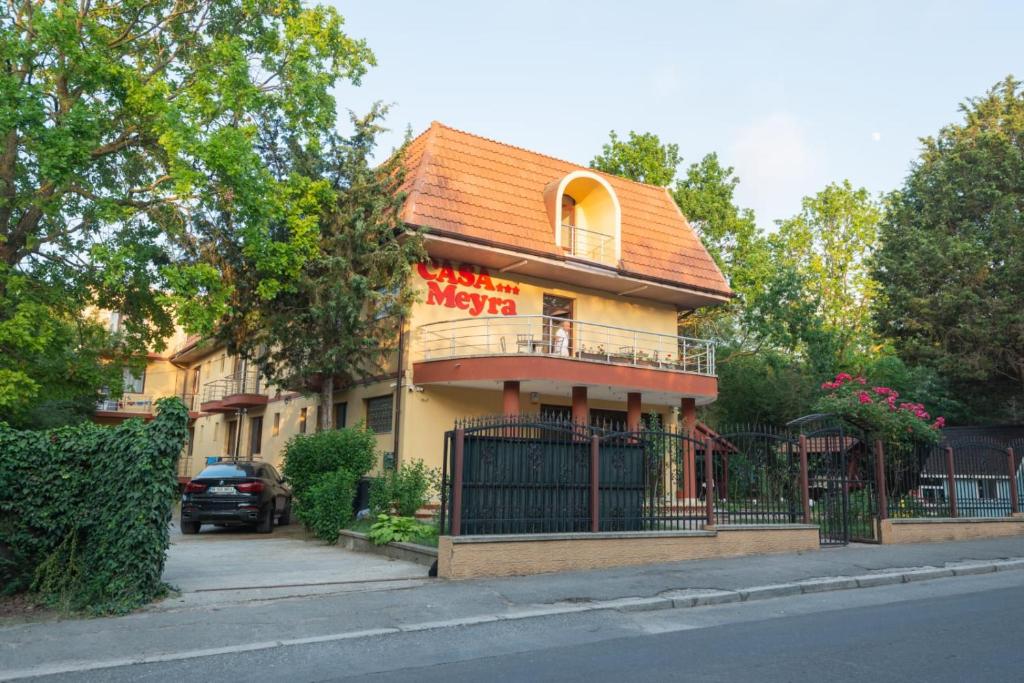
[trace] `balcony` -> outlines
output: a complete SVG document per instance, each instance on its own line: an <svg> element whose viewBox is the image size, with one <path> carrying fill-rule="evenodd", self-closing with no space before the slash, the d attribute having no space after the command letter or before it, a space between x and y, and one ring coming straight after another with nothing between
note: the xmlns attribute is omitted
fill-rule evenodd
<svg viewBox="0 0 1024 683"><path fill-rule="evenodd" d="M102 424L115 424L135 416L149 421L153 416L154 398L150 396L136 395L126 395L119 399L104 399L97 402L95 409L94 420Z"/></svg>
<svg viewBox="0 0 1024 683"><path fill-rule="evenodd" d="M258 370L253 368L248 369L244 369L227 377L211 381L204 384L200 400L200 409L204 412L232 412L239 409L256 407L264 405L269 401L265 393L267 387Z"/></svg>
<svg viewBox="0 0 1024 683"><path fill-rule="evenodd" d="M694 397L702 404L712 401L718 395L713 342L577 320L572 320L567 344L561 344L557 330L564 319L540 315L471 318L427 324L418 328L413 353L413 381L418 384L442 384L472 388L493 388L505 381L522 381L524 391L564 393L569 386L591 386L595 397L618 399L630 391L640 392L669 404L679 397Z"/></svg>
<svg viewBox="0 0 1024 683"><path fill-rule="evenodd" d="M608 265L615 265L615 241L614 236L581 228L576 225L562 223L562 246L573 256Z"/></svg>

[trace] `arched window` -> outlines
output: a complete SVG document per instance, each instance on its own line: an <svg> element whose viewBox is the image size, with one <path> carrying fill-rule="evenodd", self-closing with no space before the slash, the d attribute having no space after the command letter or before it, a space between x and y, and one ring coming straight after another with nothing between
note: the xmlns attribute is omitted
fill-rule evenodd
<svg viewBox="0 0 1024 683"><path fill-rule="evenodd" d="M555 223L555 241L567 254L581 259L613 266L621 260L621 214L618 200L612 187L604 177L589 171L579 170L569 174L556 183L552 183L545 192L550 192L549 214Z"/></svg>

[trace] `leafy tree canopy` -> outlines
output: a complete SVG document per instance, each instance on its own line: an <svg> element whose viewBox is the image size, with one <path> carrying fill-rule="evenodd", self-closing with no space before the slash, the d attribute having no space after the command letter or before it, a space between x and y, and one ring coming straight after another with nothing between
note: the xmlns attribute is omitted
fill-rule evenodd
<svg viewBox="0 0 1024 683"><path fill-rule="evenodd" d="M814 196L804 198L801 212L792 218L780 222L777 234L772 237L774 245L774 262L780 266L793 268L806 278L809 290L817 293L818 309L825 329L831 336L838 363L848 362L858 354L867 352L874 339L871 309L878 287L867 263L877 244L878 227L882 214L881 208L865 188L854 189L848 181L831 184Z"/></svg>
<svg viewBox="0 0 1024 683"><path fill-rule="evenodd" d="M404 181L403 148L377 167L371 161L385 108L375 107L366 117L353 119L355 134L348 138L335 137L313 153L306 149L291 149L291 164L295 171L325 189L318 192L313 248L288 286L269 295L264 289L258 258L227 233L221 235L213 262L197 260L196 268L215 266L228 294L226 310L211 333L230 351L253 361L272 382L283 388L321 392L322 405L332 406L335 382L346 384L357 378L379 372L400 338L401 321L415 298L410 282L411 266L425 256L419 234L407 230L400 216L405 196L400 190ZM322 428L331 428L331 410L321 410ZM207 308L201 297L193 302L201 312Z"/></svg>
<svg viewBox="0 0 1024 683"><path fill-rule="evenodd" d="M337 118L331 88L343 78L357 82L375 59L365 44L344 34L342 17L332 8L289 0L156 0L144 3L122 0L71 3L52 0L11 0L0 18L0 356L20 352L24 328L43 316L41 306L73 328L81 328L86 307L121 311L125 322L121 337L87 345L89 354L120 352L140 354L148 346L157 348L172 329L172 315L160 293L195 294L209 306L202 315L196 306L183 312L196 329L209 329L223 311L230 293L210 262L227 234L258 272L260 296L269 297L288 287L318 246L318 197L329 190L327 183L304 177L274 163L275 156L294 144L315 149ZM31 366L0 364L0 397L23 394L45 383ZM59 334L43 327L37 348ZM70 355L65 370L72 375L82 356ZM66 353L55 350L44 357L55 362Z"/></svg>
<svg viewBox="0 0 1024 683"><path fill-rule="evenodd" d="M1024 179L1024 91L1020 82L1009 76L983 96L962 104L963 121L945 126L936 136L922 139L923 150L900 191L889 196L890 208L880 230L880 247L873 264L882 294L875 311L882 331L893 338L901 355L913 363L924 363L952 380L978 415L994 420L1024 420Z"/></svg>
<svg viewBox="0 0 1024 683"><path fill-rule="evenodd" d="M662 144L658 136L651 133L636 133L630 130L628 140L620 140L614 129L609 135L609 142L603 145L602 153L594 157L590 164L591 168L637 181L654 185L667 186L671 184L675 177L677 169L682 160L679 154L678 145L669 143Z"/></svg>

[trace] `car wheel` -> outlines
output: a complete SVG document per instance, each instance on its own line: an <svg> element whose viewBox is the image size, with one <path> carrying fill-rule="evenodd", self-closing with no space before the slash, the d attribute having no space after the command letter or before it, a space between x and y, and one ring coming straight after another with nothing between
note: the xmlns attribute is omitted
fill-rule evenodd
<svg viewBox="0 0 1024 683"><path fill-rule="evenodd" d="M181 521L179 526L182 534L191 535L199 533L201 526L201 522L187 521Z"/></svg>
<svg viewBox="0 0 1024 683"><path fill-rule="evenodd" d="M279 518L278 524L282 526L286 526L290 524L291 506L291 501L289 498L286 502L284 509Z"/></svg>
<svg viewBox="0 0 1024 683"><path fill-rule="evenodd" d="M273 504L271 501L263 510L256 526L257 533L266 534L273 533L274 511Z"/></svg>

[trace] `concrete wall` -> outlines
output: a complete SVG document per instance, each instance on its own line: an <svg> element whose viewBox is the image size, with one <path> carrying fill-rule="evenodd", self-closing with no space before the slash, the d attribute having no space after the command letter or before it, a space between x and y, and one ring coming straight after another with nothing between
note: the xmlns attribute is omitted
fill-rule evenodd
<svg viewBox="0 0 1024 683"><path fill-rule="evenodd" d="M818 527L811 525L767 525L754 527L722 526L714 530L683 532L629 532L496 536L441 536L438 549L438 577L454 579L534 574L604 568L722 557L819 550Z"/></svg>
<svg viewBox="0 0 1024 683"><path fill-rule="evenodd" d="M985 518L940 518L918 519L889 519L880 521L881 540L882 544L921 543L993 538L1024 534L1024 517L1000 518Z"/></svg>

